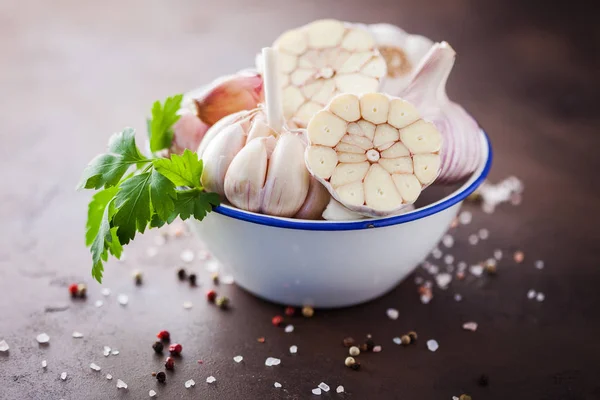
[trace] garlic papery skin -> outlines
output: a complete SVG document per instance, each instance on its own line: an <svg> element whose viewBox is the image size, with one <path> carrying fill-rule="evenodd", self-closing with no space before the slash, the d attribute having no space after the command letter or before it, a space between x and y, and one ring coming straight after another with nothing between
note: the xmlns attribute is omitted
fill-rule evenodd
<svg viewBox="0 0 600 400"><path fill-rule="evenodd" d="M456 53L448 43L442 42L434 45L423 59L411 82L401 95L405 99L413 103L426 120L433 122L443 136L443 145L441 153L441 171L436 183L454 183L464 179L474 172L481 162L483 155L480 128L475 120L459 105L451 101L446 94L446 83L455 61Z"/></svg>
<svg viewBox="0 0 600 400"><path fill-rule="evenodd" d="M373 35L364 27L329 19L315 21L302 27L285 32L275 41L273 48L278 51L283 103L283 115L285 119L293 121L300 127L305 127L312 116L323 108L336 94L350 92L358 93L378 91L382 79L386 74L386 65L385 60L377 49ZM262 62L259 58L257 67L262 68Z"/></svg>
<svg viewBox="0 0 600 400"><path fill-rule="evenodd" d="M243 71L236 74L218 78L206 87L187 93L183 101L182 109L178 112L181 116L173 128L174 134L170 152L180 154L186 149L196 151L210 127L225 117L242 111L255 109L264 98L262 77L258 73L250 71Z"/></svg>
<svg viewBox="0 0 600 400"><path fill-rule="evenodd" d="M383 216L397 213L417 199L423 189L435 180L439 172L442 138L436 127L431 123L423 120L415 107L405 100L380 93L368 93L362 95L342 94L333 98L327 107L312 118L307 128L309 144L305 154L305 160L310 173L324 185L333 197L348 209L369 216Z"/></svg>
<svg viewBox="0 0 600 400"><path fill-rule="evenodd" d="M432 40L422 35L410 34L398 27L390 24L383 23L367 25L367 28L374 37L378 50L386 60L387 68L387 75L383 81L383 85L380 90L391 95L399 96L411 81L412 77L423 58L435 43Z"/></svg>

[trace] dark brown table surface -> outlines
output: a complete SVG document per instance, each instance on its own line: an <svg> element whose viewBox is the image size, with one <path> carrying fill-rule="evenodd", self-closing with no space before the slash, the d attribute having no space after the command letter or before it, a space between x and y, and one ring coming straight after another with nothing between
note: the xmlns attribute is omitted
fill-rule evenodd
<svg viewBox="0 0 600 400"><path fill-rule="evenodd" d="M600 399L600 276L598 232L600 120L598 111L600 35L592 2L415 0L359 1L104 1L100 2L8 0L0 3L1 204L0 281L0 337L11 345L10 354L0 354L0 399L142 399L154 388L162 399L189 398L235 399L312 398L311 390L324 380L333 389L322 398L383 399L448 399L466 392L476 399ZM104 148L108 135L128 125L142 129L152 101L199 85L252 64L255 53L284 30L327 16L368 23L386 21L452 44L460 55L449 83L449 93L475 116L491 135L496 155L491 182L514 174L526 184L521 206L503 205L490 215L473 205L464 206L474 214L473 222L455 230L454 257L474 262L489 257L495 248L505 251L496 276L454 281L446 292L435 288L431 304L420 304L413 275L387 295L366 305L340 310L318 310L313 318L294 317L295 332L288 334L270 324L271 316L282 312L282 307L261 301L233 285L220 285L217 290L231 297L233 308L227 313L205 303L204 292L214 285L199 260L187 267L199 273L200 288L192 289L174 277L182 249L197 246L192 237L171 241L153 257L146 255L157 233L150 232L128 248L126 261L108 263L104 285L113 291L106 299L90 277L90 256L82 241L88 194L73 191L86 162ZM184 355L163 387L149 374L160 369L162 358L154 355L150 347L158 330L167 328L184 347ZM382 353L361 355L363 369L357 373L342 365L346 352L340 341L348 335L361 340L369 332L383 348ZM89 286L89 300L72 302L65 287L72 281L86 281ZM413 329L421 335L417 345L404 348L394 344L391 339ZM481 228L489 229L491 238L473 247L466 238ZM135 268L144 271L145 284L136 288L130 275ZM545 293L544 303L526 299L529 288ZM34 337L44 331L52 337L48 346L39 346ZM263 363L269 355L283 359L281 365L268 368ZM426 339L436 339L441 346L435 354L426 349ZM525 262L516 265L510 254L519 249L525 253ZM479 322L477 333L461 329L465 320ZM394 321L385 316L387 307L398 308L401 317ZM119 356L102 357L103 345L120 350ZM115 299L118 293L129 294L129 304L122 308ZM128 391L115 389L117 377L129 384ZM482 373L490 378L487 388L477 384ZM532 266L537 258L546 261L543 271ZM194 378L196 387L186 391L184 381ZM89 369L91 361L103 367L100 374ZM340 383L347 391L342 396L333 392ZM287 350L294 343L300 349L293 357ZM183 310L183 301L193 301L192 310ZM72 339L73 330L84 333L83 339ZM217 378L215 385L204 382L210 374ZM245 358L239 365L231 360L238 354ZM453 301L454 293L462 293L463 302ZM65 382L58 377L63 370L69 374ZM51 312L49 306L67 309Z"/></svg>

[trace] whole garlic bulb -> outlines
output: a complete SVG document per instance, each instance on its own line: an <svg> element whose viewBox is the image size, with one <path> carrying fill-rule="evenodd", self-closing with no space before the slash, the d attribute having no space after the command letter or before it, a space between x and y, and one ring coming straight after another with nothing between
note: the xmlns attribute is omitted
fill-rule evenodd
<svg viewBox="0 0 600 400"><path fill-rule="evenodd" d="M276 132L267 125L265 114L261 108L231 118L227 126L213 126L219 130L201 152L204 166L201 182L207 191L218 193L225 198L233 205L244 210L276 216L312 219L319 218L329 200L329 194L321 185L313 181L304 163L304 153L307 143L305 130L293 130L283 127L280 132ZM213 133L209 131L208 136Z"/></svg>
<svg viewBox="0 0 600 400"><path fill-rule="evenodd" d="M181 116L173 128L174 133L171 152L181 154L185 149L196 150L210 127L226 116L245 110L254 110L263 99L263 81L260 74L250 71L241 71L236 74L219 78L214 81L207 87L187 93L184 99L184 104L179 112Z"/></svg>
<svg viewBox="0 0 600 400"><path fill-rule="evenodd" d="M387 75L383 81L383 85L381 91L392 95L397 96L406 88L411 81L413 75L423 58L434 44L432 40L422 35L410 34L398 27L390 24L383 23L367 25L367 28L374 37L378 50L386 60L387 68Z"/></svg>
<svg viewBox="0 0 600 400"><path fill-rule="evenodd" d="M443 147L441 153L441 171L436 183L453 183L461 180L472 174L481 163L483 155L481 140L480 128L475 120L459 105L448 98L446 91L446 82L454 64L456 54L452 47L445 41L434 45L423 59L411 82L401 95L404 99L413 103L426 120L432 121L443 136Z"/></svg>

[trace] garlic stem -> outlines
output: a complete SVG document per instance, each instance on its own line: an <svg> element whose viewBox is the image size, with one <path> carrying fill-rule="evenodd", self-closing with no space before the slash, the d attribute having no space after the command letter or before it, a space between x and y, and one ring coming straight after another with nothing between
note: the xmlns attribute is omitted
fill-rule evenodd
<svg viewBox="0 0 600 400"><path fill-rule="evenodd" d="M404 90L405 94L403 96L404 99L418 104L424 101L429 101L436 102L449 100L445 90L447 80L455 62L456 53L452 47L446 42L441 42L433 45L415 69L415 73L409 86Z"/></svg>
<svg viewBox="0 0 600 400"><path fill-rule="evenodd" d="M282 102L281 87L279 83L278 52L272 48L266 47L262 49L262 53L264 62L264 77L263 75L266 107L267 123L275 132L280 132L283 125L283 117Z"/></svg>

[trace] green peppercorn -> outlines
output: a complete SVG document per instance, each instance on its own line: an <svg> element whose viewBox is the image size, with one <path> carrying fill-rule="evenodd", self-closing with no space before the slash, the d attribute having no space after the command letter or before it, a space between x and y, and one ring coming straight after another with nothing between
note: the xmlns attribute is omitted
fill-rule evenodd
<svg viewBox="0 0 600 400"><path fill-rule="evenodd" d="M401 338L401 343L406 346L407 344L408 346L411 342L411 339L409 335L402 335Z"/></svg>
<svg viewBox="0 0 600 400"><path fill-rule="evenodd" d="M466 394L461 394L459 398L459 400L472 400L471 396Z"/></svg>
<svg viewBox="0 0 600 400"><path fill-rule="evenodd" d="M142 284L142 275L141 271L134 271L133 277L136 285L139 286Z"/></svg>
<svg viewBox="0 0 600 400"><path fill-rule="evenodd" d="M314 311L313 307L309 306L304 306L302 309L302 315L305 317L309 318L313 316L314 315Z"/></svg>
<svg viewBox="0 0 600 400"><path fill-rule="evenodd" d="M217 285L219 284L219 277L218 272L217 274L216 272L211 275L211 278L214 284Z"/></svg>
<svg viewBox="0 0 600 400"><path fill-rule="evenodd" d="M345 359L345 365L348 367L350 367L356 363L356 360L352 357L350 356Z"/></svg>
<svg viewBox="0 0 600 400"><path fill-rule="evenodd" d="M349 352L350 356L358 356L360 354L360 350L357 346L353 346L349 348Z"/></svg>
<svg viewBox="0 0 600 400"><path fill-rule="evenodd" d="M217 306L223 309L227 309L229 306L229 300L228 298L224 296L220 296L219 298L218 296L215 302Z"/></svg>

